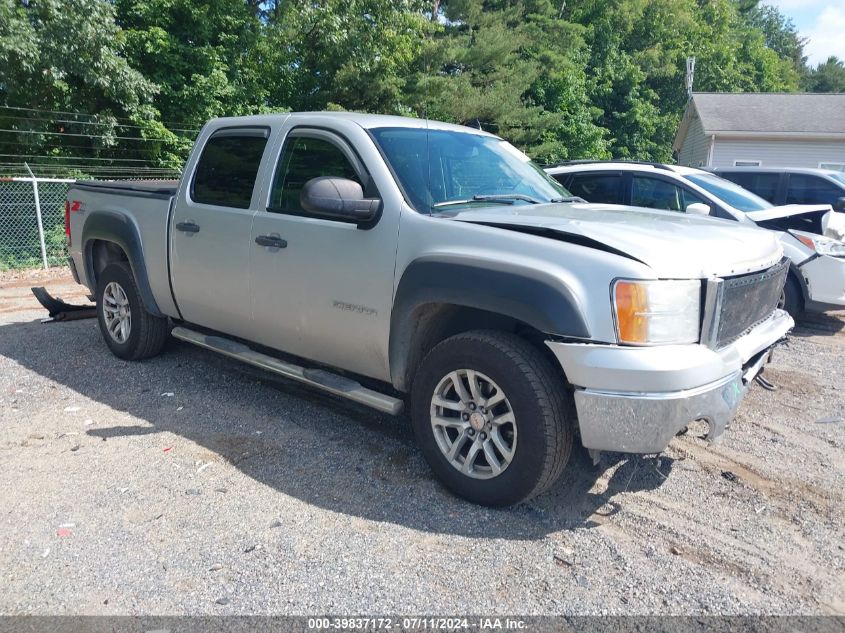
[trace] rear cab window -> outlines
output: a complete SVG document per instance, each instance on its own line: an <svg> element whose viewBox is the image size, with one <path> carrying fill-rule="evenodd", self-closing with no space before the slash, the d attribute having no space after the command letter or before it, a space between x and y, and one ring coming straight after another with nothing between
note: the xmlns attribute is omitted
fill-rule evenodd
<svg viewBox="0 0 845 633"><path fill-rule="evenodd" d="M196 203L242 209L246 209L250 207L257 176L269 135L269 128L227 128L215 131L205 145L196 166L191 189L191 198Z"/></svg>

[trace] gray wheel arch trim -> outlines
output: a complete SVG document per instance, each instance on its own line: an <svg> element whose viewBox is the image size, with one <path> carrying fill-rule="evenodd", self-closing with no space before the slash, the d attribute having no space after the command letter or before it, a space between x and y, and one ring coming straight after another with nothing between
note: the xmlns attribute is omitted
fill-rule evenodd
<svg viewBox="0 0 845 633"><path fill-rule="evenodd" d="M88 214L82 230L81 244L87 280L95 281L95 275L93 257L93 245L96 240L100 240L113 243L120 247L126 254L146 310L155 316L163 316L152 293L144 261L142 244L138 229L128 215L113 211L93 211Z"/></svg>
<svg viewBox="0 0 845 633"><path fill-rule="evenodd" d="M389 349L391 381L397 389L406 390L408 386L408 377L412 341L419 332L414 313L425 305L440 304L478 309L518 320L546 334L581 339L590 339L591 335L585 316L575 295L557 279L540 271L508 271L492 269L482 264L460 263L433 258L415 260L406 268L397 287L392 310Z"/></svg>

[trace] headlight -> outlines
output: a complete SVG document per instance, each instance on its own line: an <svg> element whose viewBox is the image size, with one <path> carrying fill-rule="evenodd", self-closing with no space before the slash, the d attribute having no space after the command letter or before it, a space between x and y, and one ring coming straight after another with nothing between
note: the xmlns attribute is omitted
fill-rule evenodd
<svg viewBox="0 0 845 633"><path fill-rule="evenodd" d="M638 345L675 344L698 342L700 337L701 282L697 280L662 280L650 281L616 280L613 285L612 293L616 320L617 337L620 343Z"/></svg>
<svg viewBox="0 0 845 633"><path fill-rule="evenodd" d="M789 230L790 234L792 235L807 247L821 255L827 255L835 257L845 257L845 243L824 236L793 230Z"/></svg>

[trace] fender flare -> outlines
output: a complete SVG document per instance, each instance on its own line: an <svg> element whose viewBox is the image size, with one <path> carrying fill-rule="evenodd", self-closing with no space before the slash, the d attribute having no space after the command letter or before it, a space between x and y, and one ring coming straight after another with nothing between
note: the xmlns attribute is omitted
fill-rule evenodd
<svg viewBox="0 0 845 633"><path fill-rule="evenodd" d="M89 213L83 226L81 242L86 275L89 280L95 280L93 253L93 245L96 240L100 240L113 243L120 247L126 255L139 290L145 309L154 316L164 316L158 307L152 292L144 262L142 242L137 226L127 214L113 211L94 211Z"/></svg>
<svg viewBox="0 0 845 633"><path fill-rule="evenodd" d="M467 262L461 263L436 259L421 259L413 262L406 268L396 290L391 317L389 352L391 380L395 387L404 390L408 385L413 341L418 334L420 309L432 304L440 304L477 309L515 319L549 335L586 339L591 337L585 316L577 297L555 277L541 270L505 271Z"/></svg>

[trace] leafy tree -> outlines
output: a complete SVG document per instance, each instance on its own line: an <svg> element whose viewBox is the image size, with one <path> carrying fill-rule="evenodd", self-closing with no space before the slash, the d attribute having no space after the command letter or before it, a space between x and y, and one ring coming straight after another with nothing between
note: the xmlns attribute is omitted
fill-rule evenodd
<svg viewBox="0 0 845 633"><path fill-rule="evenodd" d="M805 87L809 92L824 93L845 93L845 63L835 56L830 56L826 61L819 64L810 70L805 80Z"/></svg>
<svg viewBox="0 0 845 633"><path fill-rule="evenodd" d="M257 8L239 0L212 0L200 3L189 0L115 0L117 22L121 26L127 54L134 68L161 87L155 101L164 122L195 128L216 116L254 113L263 105L267 92L260 74L260 57L263 52L260 21Z"/></svg>
<svg viewBox="0 0 845 633"><path fill-rule="evenodd" d="M0 153L18 155L37 163L42 155L58 157L84 154L95 157L124 156L114 148L130 143L120 138L171 138L158 121L158 113L151 104L158 86L131 67L125 58L123 32L115 25L113 5L102 0L50 0L28 1L0 0L0 107L0 129L20 129L22 133L0 132ZM151 158L161 152L162 146L135 143L131 156ZM93 113L91 117L78 117L71 114L57 115L54 111Z"/></svg>
<svg viewBox="0 0 845 633"><path fill-rule="evenodd" d="M559 19L556 8L546 0L485 2L478 0L454 0L439 4L443 26L425 51L422 68L415 81L414 107L418 115L481 126L505 137L546 163L571 157L605 154L604 132L594 124L592 111L587 99L583 60L577 57L584 45L580 27Z"/></svg>
<svg viewBox="0 0 845 633"><path fill-rule="evenodd" d="M792 20L784 15L778 8L768 5L756 5L745 14L747 22L751 28L762 32L766 46L777 53L780 58L791 61L796 72L802 76L806 73L806 57L803 53L807 38L800 36Z"/></svg>
<svg viewBox="0 0 845 633"><path fill-rule="evenodd" d="M687 98L684 88L685 59L691 55L697 57L695 83L697 91L776 91L797 89L798 77L790 62L779 57L775 51L766 47L762 33L747 24L740 12L741 7L730 0L587 0L574 5L569 19L585 26L590 55L587 72L589 100L601 111L596 123L610 131L612 155L619 157L666 161L671 159L671 144Z"/></svg>
<svg viewBox="0 0 845 633"><path fill-rule="evenodd" d="M286 2L277 7L267 25L265 52L264 79L270 107L303 110L341 109L402 114L410 112L405 96L408 79L425 44L424 36L436 28L423 13L426 4L417 0L328 0L324 2Z"/></svg>

